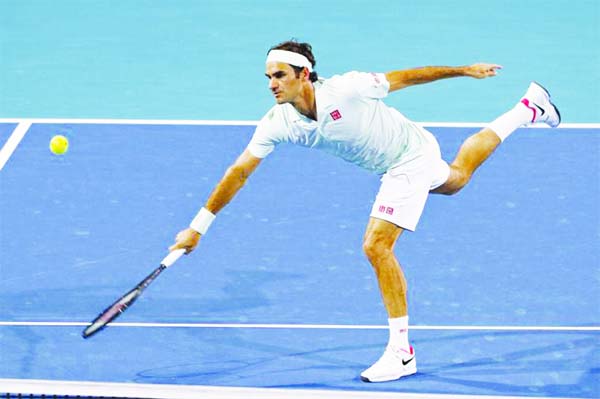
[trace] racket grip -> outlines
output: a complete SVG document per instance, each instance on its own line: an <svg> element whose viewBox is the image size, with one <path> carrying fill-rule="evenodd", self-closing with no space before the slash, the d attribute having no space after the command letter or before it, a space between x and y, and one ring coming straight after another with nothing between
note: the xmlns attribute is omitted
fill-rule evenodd
<svg viewBox="0 0 600 399"><path fill-rule="evenodd" d="M172 251L161 261L161 265L164 265L165 267L169 267L174 263L185 253L185 249L177 249Z"/></svg>

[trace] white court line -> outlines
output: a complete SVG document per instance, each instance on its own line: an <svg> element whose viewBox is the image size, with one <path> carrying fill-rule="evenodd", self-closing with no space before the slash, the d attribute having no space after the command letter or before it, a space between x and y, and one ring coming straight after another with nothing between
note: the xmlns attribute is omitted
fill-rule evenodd
<svg viewBox="0 0 600 399"><path fill-rule="evenodd" d="M17 393L42 395L73 396L94 396L122 398L185 399L209 398L214 399L360 399L521 399L525 397L509 396L467 395L414 393L337 390L327 390L264 388L227 387L189 385L159 384L108 383L77 381L64 381L16 379L0 379L0 393ZM567 398L552 398L556 399L569 399Z"/></svg>
<svg viewBox="0 0 600 399"><path fill-rule="evenodd" d="M21 120L16 127L9 138L4 145L0 150L0 172L4 166L19 144L27 132L31 125L31 121L25 120Z"/></svg>
<svg viewBox="0 0 600 399"><path fill-rule="evenodd" d="M239 120L183 120L129 119L88 119L68 118L64 119L58 118L30 118L26 119L18 118L0 118L0 123L18 123L18 125L0 151L0 172L32 124L112 124L135 125L197 125L220 126L255 126L259 121ZM426 127L445 127L468 128L476 128L486 126L488 123L478 122L473 123L461 122L416 122ZM563 123L558 128L583 129L600 129L600 123ZM538 125L532 125L528 128L546 128L546 126Z"/></svg>
<svg viewBox="0 0 600 399"><path fill-rule="evenodd" d="M241 329L245 328L252 329L321 329L362 330L386 330L390 327L386 325L348 325L326 324L263 324L241 323L152 323L116 322L109 325L115 327L156 328L237 328ZM413 330L449 330L472 331L576 331L580 332L585 331L600 331L600 326L458 326L440 325L436 326L418 325L408 327ZM39 327L82 327L87 326L91 323L83 322L64 322L42 321L0 321L0 327L22 326Z"/></svg>
<svg viewBox="0 0 600 399"><path fill-rule="evenodd" d="M246 120L180 120L158 119L104 119L82 118L29 118L25 119L19 118L0 118L0 123L19 123L26 120L33 123L44 124L115 124L154 125L206 125L229 126L253 126L257 125L258 121ZM460 128L471 127L481 127L486 126L489 122L428 122L417 122L418 124L429 127L456 127ZM600 123L562 123L558 128L585 129L600 129ZM531 128L549 128L544 125L532 125Z"/></svg>

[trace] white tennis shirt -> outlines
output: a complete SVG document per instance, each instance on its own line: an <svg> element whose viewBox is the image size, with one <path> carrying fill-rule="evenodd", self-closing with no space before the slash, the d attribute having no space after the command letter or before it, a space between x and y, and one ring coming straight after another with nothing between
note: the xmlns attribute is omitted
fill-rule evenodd
<svg viewBox="0 0 600 399"><path fill-rule="evenodd" d="M382 99L388 95L390 85L383 73L350 72L327 79L321 79L314 83L317 109L317 122L301 114L289 103L276 105L261 119L247 148L251 154L259 158L265 158L280 143L291 143L313 148L318 148L371 171L381 174L392 168L410 160L419 155L430 134L417 124L409 120L395 109L385 105Z"/></svg>

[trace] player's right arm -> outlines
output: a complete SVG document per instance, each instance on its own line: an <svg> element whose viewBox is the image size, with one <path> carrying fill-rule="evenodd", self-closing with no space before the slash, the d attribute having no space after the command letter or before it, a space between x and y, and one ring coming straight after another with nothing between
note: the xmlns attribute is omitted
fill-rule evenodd
<svg viewBox="0 0 600 399"><path fill-rule="evenodd" d="M230 202L237 193L244 185L249 176L253 173L260 163L262 159L252 155L247 148L227 170L208 198L204 208L213 214L217 214L222 208ZM169 248L171 251L181 248L186 249L187 253L191 252L197 245L200 238L201 234L192 228L187 228L178 233L176 237L176 242Z"/></svg>

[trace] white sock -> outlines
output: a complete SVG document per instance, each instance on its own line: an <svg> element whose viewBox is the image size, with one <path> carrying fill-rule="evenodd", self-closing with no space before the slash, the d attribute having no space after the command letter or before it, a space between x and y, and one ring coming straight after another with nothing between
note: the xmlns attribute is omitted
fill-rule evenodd
<svg viewBox="0 0 600 399"><path fill-rule="evenodd" d="M403 317L395 318L388 319L389 325L389 341L388 345L405 350L410 353L410 345L408 339L408 315Z"/></svg>
<svg viewBox="0 0 600 399"><path fill-rule="evenodd" d="M487 127L495 132L503 142L513 131L525 124L532 122L532 111L520 102L509 111L505 113L490 123Z"/></svg>

